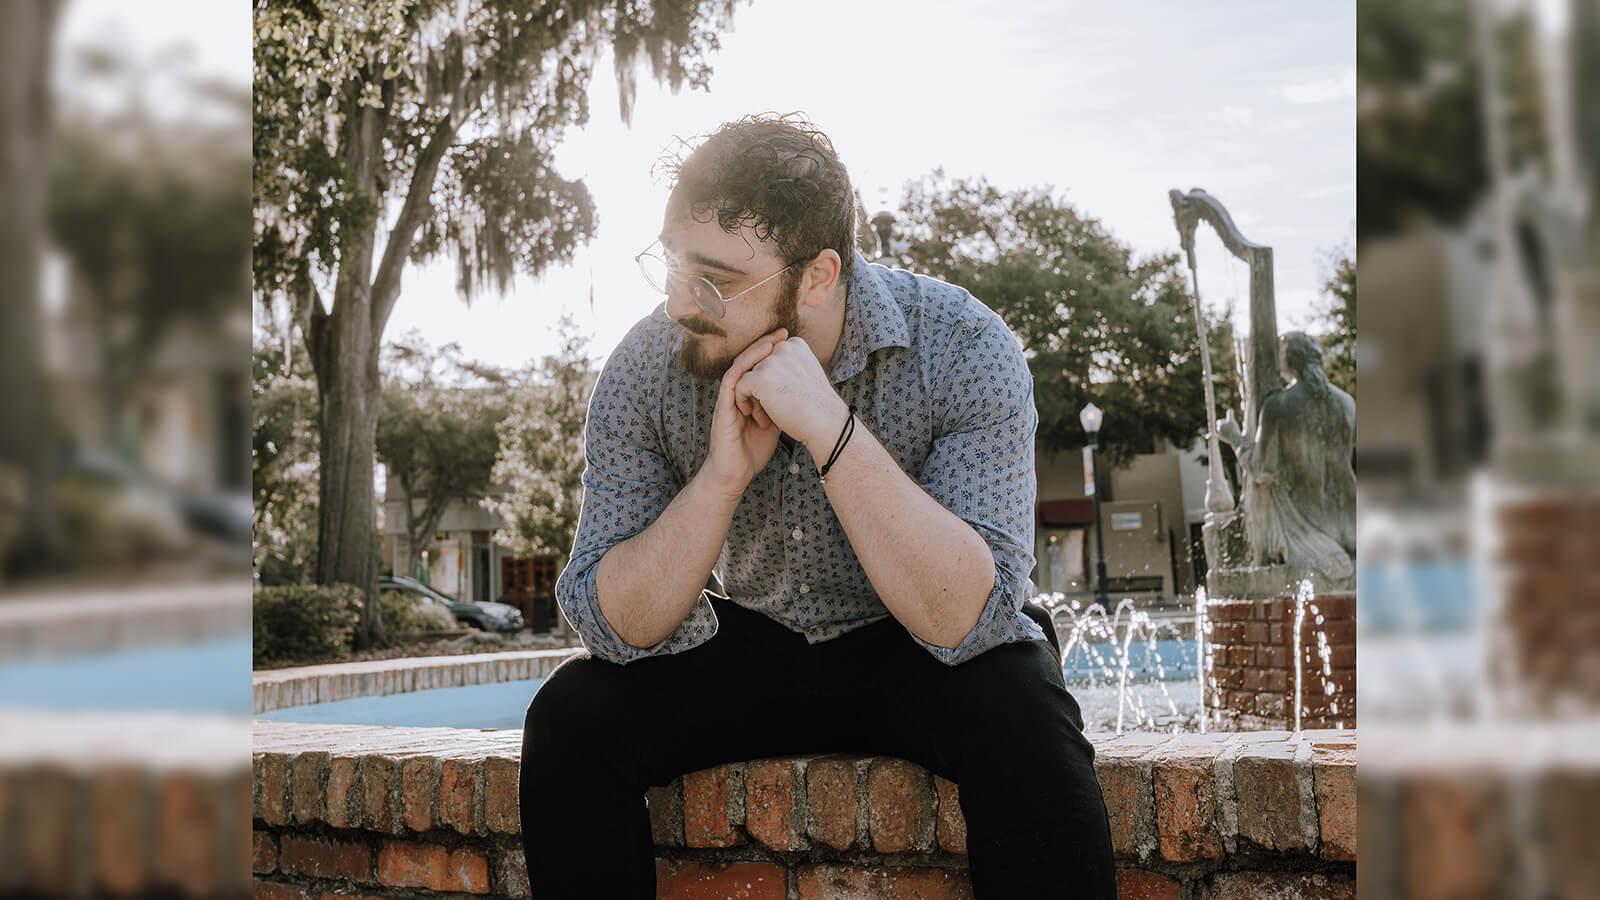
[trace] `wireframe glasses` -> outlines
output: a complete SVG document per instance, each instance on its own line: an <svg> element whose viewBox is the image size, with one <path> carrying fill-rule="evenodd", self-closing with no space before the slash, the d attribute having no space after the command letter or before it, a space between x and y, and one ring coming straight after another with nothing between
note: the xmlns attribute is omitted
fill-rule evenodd
<svg viewBox="0 0 1600 900"><path fill-rule="evenodd" d="M726 304L754 290L794 267L795 263L791 263L734 295L725 297L717 287L704 276L684 274L679 268L671 265L663 255L651 251L659 245L658 240L635 258L646 281L655 289L667 295L675 289L686 287L699 308L709 317L719 320L724 318Z"/></svg>

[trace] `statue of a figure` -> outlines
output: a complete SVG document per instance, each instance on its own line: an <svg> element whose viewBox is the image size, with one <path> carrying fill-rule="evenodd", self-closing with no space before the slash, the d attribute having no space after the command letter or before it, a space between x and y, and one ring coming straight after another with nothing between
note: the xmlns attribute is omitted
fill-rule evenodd
<svg viewBox="0 0 1600 900"><path fill-rule="evenodd" d="M1262 404L1255 437L1245 436L1230 412L1218 429L1221 437L1235 447L1243 482L1241 504L1253 566L1280 564L1312 571L1331 582L1343 582L1354 575L1356 482L1351 460L1355 429L1355 404L1352 397L1326 380L1320 348L1309 335L1297 331L1284 334L1280 342L1283 377L1292 384L1267 396Z"/></svg>

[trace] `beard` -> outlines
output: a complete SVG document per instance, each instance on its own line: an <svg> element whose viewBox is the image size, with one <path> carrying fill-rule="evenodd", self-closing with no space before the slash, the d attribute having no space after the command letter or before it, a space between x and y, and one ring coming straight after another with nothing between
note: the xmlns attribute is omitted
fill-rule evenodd
<svg viewBox="0 0 1600 900"><path fill-rule="evenodd" d="M712 352L707 343L710 335L719 334L720 328L696 317L680 324L686 332L679 353L680 364L687 374L696 379L712 381L720 380L737 357L749 344L719 355ZM791 338L799 332L798 301L799 280L787 274L780 278L780 294L771 314L769 323L756 338L783 327Z"/></svg>

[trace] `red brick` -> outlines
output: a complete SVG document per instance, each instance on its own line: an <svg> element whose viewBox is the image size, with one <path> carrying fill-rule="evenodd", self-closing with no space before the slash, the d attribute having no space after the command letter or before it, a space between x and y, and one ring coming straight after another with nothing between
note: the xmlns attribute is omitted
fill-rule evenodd
<svg viewBox="0 0 1600 900"><path fill-rule="evenodd" d="M281 837L279 864L282 871L288 874L343 880L370 881L372 873L372 849L364 843L287 834Z"/></svg>
<svg viewBox="0 0 1600 900"><path fill-rule="evenodd" d="M1217 801L1213 768L1215 755L1186 754L1182 756L1165 756L1157 759L1153 768L1153 779L1157 836L1161 858L1181 862L1221 858L1225 849L1215 821Z"/></svg>
<svg viewBox="0 0 1600 900"><path fill-rule="evenodd" d="M475 792L483 770L483 759L450 759L443 760L441 771L439 809L441 824L448 826L463 834L472 834L477 832L475 821Z"/></svg>
<svg viewBox="0 0 1600 900"><path fill-rule="evenodd" d="M1292 626L1288 627L1280 623L1275 623L1269 626L1266 642L1272 645L1287 645L1292 644Z"/></svg>
<svg viewBox="0 0 1600 900"><path fill-rule="evenodd" d="M1203 900L1355 900L1355 885L1351 877L1339 875L1288 873L1238 872L1216 874L1205 884L1202 896Z"/></svg>
<svg viewBox="0 0 1600 900"><path fill-rule="evenodd" d="M393 887L418 887L438 891L451 891L482 894L489 891L488 860L484 855L469 849L449 850L443 846L395 840L386 840L378 855L378 879L383 885Z"/></svg>
<svg viewBox="0 0 1600 900"><path fill-rule="evenodd" d="M1512 837L1507 834L1506 797L1500 786L1482 783L1478 778L1458 778L1415 775L1407 778L1401 801L1400 836L1406 849L1402 861L1404 883L1413 896L1429 898L1506 896L1509 883L1504 874L1513 869ZM1514 839L1527 840L1520 832Z"/></svg>
<svg viewBox="0 0 1600 900"><path fill-rule="evenodd" d="M1321 855L1327 859L1353 861L1357 859L1356 779L1356 754L1354 749L1341 749L1313 747L1313 773L1317 805Z"/></svg>
<svg viewBox="0 0 1600 900"><path fill-rule="evenodd" d="M744 768L746 824L745 828L750 837L775 850L786 851L801 849L805 844L803 836L804 824L800 820L800 809L796 806L797 787L794 761L786 758L752 761Z"/></svg>
<svg viewBox="0 0 1600 900"><path fill-rule="evenodd" d="M358 767L361 790L361 826L368 830L393 833L401 831L401 821L392 798L398 791L401 778L401 762L394 758L375 754L362 757Z"/></svg>
<svg viewBox="0 0 1600 900"><path fill-rule="evenodd" d="M278 862L278 849L276 841L273 835L261 832L252 832L252 871L256 874L270 874L276 871Z"/></svg>
<svg viewBox="0 0 1600 900"><path fill-rule="evenodd" d="M135 767L114 766L94 773L91 789L91 821L96 882L101 889L113 894L133 894L145 886L149 877L144 865L150 830L146 820L150 807L147 797L148 776ZM0 803L0 816L4 815L4 805Z"/></svg>
<svg viewBox="0 0 1600 900"><path fill-rule="evenodd" d="M321 751L307 751L297 754L291 763L291 818L296 823L305 824L324 820L326 815L326 778L331 754Z"/></svg>
<svg viewBox="0 0 1600 900"><path fill-rule="evenodd" d="M971 900L973 894L966 870L916 867L880 867L866 868L838 865L803 866L798 872L797 884L799 900L857 900L862 897L877 900Z"/></svg>
<svg viewBox="0 0 1600 900"><path fill-rule="evenodd" d="M434 812L436 799L438 795L439 761L432 757L406 758L401 765L401 788L402 818L406 827L415 832L424 832L433 828L435 823Z"/></svg>
<svg viewBox="0 0 1600 900"><path fill-rule="evenodd" d="M947 852L962 854L967 854L967 830L963 812L959 802L959 787L954 783L941 777L935 776L935 794L937 809L936 835L939 846Z"/></svg>
<svg viewBox="0 0 1600 900"><path fill-rule="evenodd" d="M810 819L807 824L807 834L812 840L839 850L849 849L855 844L857 832L857 762L855 758L844 756L824 756L812 759L807 768L807 805L810 812Z"/></svg>
<svg viewBox="0 0 1600 900"><path fill-rule="evenodd" d="M1101 752L1096 759L1096 770L1107 809L1114 854L1120 858L1134 858L1139 855L1141 842L1150 832L1150 804L1142 798L1150 797L1151 787L1148 769L1141 768L1132 759L1109 757Z"/></svg>
<svg viewBox="0 0 1600 900"><path fill-rule="evenodd" d="M656 896L676 900L785 900L787 893L787 876L783 865L763 862L716 863L697 861L670 861L657 859Z"/></svg>
<svg viewBox="0 0 1600 900"><path fill-rule="evenodd" d="M198 896L208 895L217 889L220 874L217 866L218 838L223 826L217 791L202 775L178 771L164 776L161 786L159 870L167 883L184 885L187 890Z"/></svg>
<svg viewBox="0 0 1600 900"><path fill-rule="evenodd" d="M267 825L288 825L290 820L290 805L288 796L289 776L289 756L281 753L263 753L261 757L261 776L259 788L261 794L260 817Z"/></svg>
<svg viewBox="0 0 1600 900"><path fill-rule="evenodd" d="M732 846L744 841L734 822L732 806L734 781L738 776L734 766L724 765L686 774L683 778L685 844L695 848Z"/></svg>
<svg viewBox="0 0 1600 900"><path fill-rule="evenodd" d="M488 757L484 767L484 797L485 825L489 831L497 833L518 833L520 829L519 798L519 760L503 757Z"/></svg>
<svg viewBox="0 0 1600 900"><path fill-rule="evenodd" d="M658 847L682 847L684 843L684 829L681 781L676 779L667 785L651 787L646 793L647 806L651 824L653 844Z"/></svg>
<svg viewBox="0 0 1600 900"><path fill-rule="evenodd" d="M1300 788L1299 780L1310 774L1294 761L1296 746L1285 742L1253 745L1234 762L1234 783L1238 798L1238 823L1240 839L1263 849L1284 852L1309 850L1302 828Z"/></svg>
<svg viewBox="0 0 1600 900"><path fill-rule="evenodd" d="M1116 874L1118 894L1118 900L1179 900L1181 887L1178 882L1166 876L1137 869L1119 869Z"/></svg>
<svg viewBox="0 0 1600 900"><path fill-rule="evenodd" d="M880 853L894 853L929 849L933 843L934 825L929 774L921 767L901 759L883 758L874 763L868 775L868 827L874 848Z"/></svg>
<svg viewBox="0 0 1600 900"><path fill-rule="evenodd" d="M1253 644L1262 644L1268 641L1270 631L1267 624L1259 622L1246 623L1243 633L1243 642Z"/></svg>
<svg viewBox="0 0 1600 900"><path fill-rule="evenodd" d="M359 759L355 757L334 757L329 760L327 783L325 821L336 828L349 828L359 824L358 804L360 799L357 777Z"/></svg>
<svg viewBox="0 0 1600 900"><path fill-rule="evenodd" d="M311 895L297 885L285 884L256 879L253 888L253 900L311 900Z"/></svg>

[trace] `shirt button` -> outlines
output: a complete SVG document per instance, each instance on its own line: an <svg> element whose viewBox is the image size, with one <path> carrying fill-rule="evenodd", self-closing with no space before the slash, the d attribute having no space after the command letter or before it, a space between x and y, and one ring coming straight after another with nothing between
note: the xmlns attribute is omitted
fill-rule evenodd
<svg viewBox="0 0 1600 900"><path fill-rule="evenodd" d="M788 467L789 474L798 474L799 470L799 465L796 463L791 463Z"/></svg>
<svg viewBox="0 0 1600 900"><path fill-rule="evenodd" d="M792 532L792 536L794 540L799 541L803 539L803 530L797 526Z"/></svg>
<svg viewBox="0 0 1600 900"><path fill-rule="evenodd" d="M803 583L799 585L799 591L801 594L805 594L809 593L810 589L808 584Z"/></svg>

